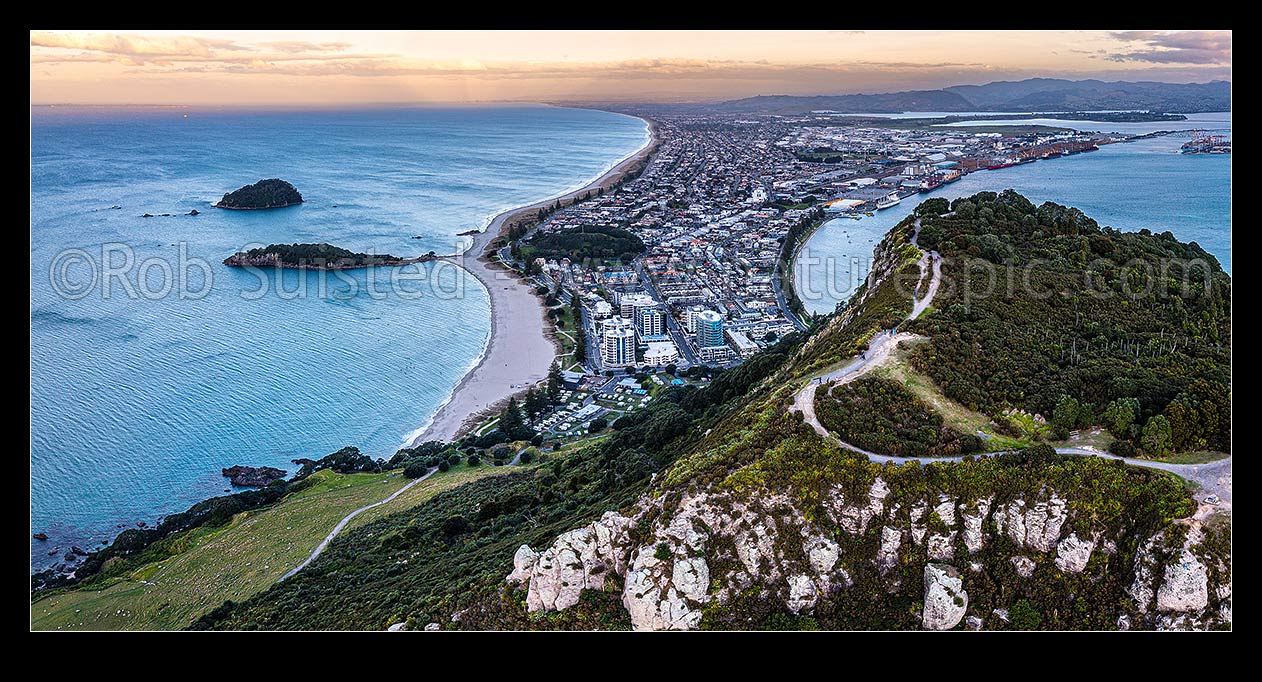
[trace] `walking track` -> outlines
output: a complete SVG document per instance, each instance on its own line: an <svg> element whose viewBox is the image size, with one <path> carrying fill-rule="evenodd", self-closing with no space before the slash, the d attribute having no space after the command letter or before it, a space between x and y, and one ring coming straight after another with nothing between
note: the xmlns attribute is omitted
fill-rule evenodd
<svg viewBox="0 0 1262 682"><path fill-rule="evenodd" d="M899 342L916 338L912 333L900 332L895 328L881 331L873 337L867 350L856 359L841 368L811 377L795 396L793 409L803 414L804 420L820 435L831 440L844 448L865 456L872 461L880 463L891 462L897 464L915 461L925 464L948 461L960 461L964 457L897 457L873 453L841 440L822 425L815 412L815 394L818 386L831 384L844 385L883 363ZM1200 497L1214 494L1220 498L1220 510L1229 511L1231 507L1232 457L1202 464L1177 464L1122 457L1091 448L1079 447L1056 448L1057 453L1098 457L1121 460L1131 465L1171 472L1201 486ZM938 290L941 276L941 259L935 251L923 255L920 261L921 279L916 288L918 292L926 274L931 271L931 278L924 297L918 300L913 292L913 308L906 321L914 320L928 308ZM918 217L911 243L917 247L921 223ZM1005 451L997 451L971 455L977 457L993 456Z"/></svg>

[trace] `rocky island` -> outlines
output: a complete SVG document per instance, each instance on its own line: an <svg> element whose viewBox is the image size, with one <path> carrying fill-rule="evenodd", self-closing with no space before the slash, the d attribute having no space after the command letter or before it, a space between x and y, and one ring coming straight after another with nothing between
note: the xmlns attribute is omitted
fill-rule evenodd
<svg viewBox="0 0 1262 682"><path fill-rule="evenodd" d="M234 254L223 261L224 265L235 267L276 267L298 269L338 270L377 266L396 266L428 261L439 257L432 251L415 258L403 258L387 254L380 255L354 252L325 243L313 244L275 244Z"/></svg>
<svg viewBox="0 0 1262 682"><path fill-rule="evenodd" d="M265 179L226 194L214 206L218 208L237 210L248 210L282 208L303 203L303 198L296 188L288 182L277 178Z"/></svg>

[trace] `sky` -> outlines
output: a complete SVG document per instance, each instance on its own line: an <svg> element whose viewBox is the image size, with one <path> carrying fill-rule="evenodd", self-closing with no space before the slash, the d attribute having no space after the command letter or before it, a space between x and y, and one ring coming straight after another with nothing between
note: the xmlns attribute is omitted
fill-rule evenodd
<svg viewBox="0 0 1262 682"><path fill-rule="evenodd" d="M73 31L31 30L31 104L318 105L532 101L702 102L772 94L813 95L926 89L1037 77L1149 80L1181 83L1231 79L1231 31L1217 31L299 31Z"/></svg>

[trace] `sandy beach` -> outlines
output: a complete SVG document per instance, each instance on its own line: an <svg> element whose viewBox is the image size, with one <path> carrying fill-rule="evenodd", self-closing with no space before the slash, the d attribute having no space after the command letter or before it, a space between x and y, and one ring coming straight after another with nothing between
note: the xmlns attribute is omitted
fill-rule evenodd
<svg viewBox="0 0 1262 682"><path fill-rule="evenodd" d="M631 172L637 171L658 146L656 125L649 120L650 138L645 145L589 184L570 192L506 211L496 216L485 230L473 236L471 246L462 257L443 259L461 266L488 290L492 313L490 340L478 364L466 374L428 426L410 440L412 445L431 440L455 441L490 413L502 410L509 397L522 392L545 378L558 352L558 345L545 332L545 310L541 299L534 294L533 284L522 282L518 274L499 263L492 243L510 226L532 217L535 212L558 201L564 205L594 189L611 187Z"/></svg>

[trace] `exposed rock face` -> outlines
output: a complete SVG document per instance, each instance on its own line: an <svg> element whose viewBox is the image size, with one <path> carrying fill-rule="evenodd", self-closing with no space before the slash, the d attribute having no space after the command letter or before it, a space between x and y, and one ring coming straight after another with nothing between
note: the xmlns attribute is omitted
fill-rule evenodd
<svg viewBox="0 0 1262 682"><path fill-rule="evenodd" d="M1036 502L1032 508L1027 509L1025 499L1018 499L996 510L993 518L998 530L1005 533L1015 544L1042 552L1048 552L1055 546L1060 534L1061 528L1066 518L1066 501L1053 493L1051 500Z"/></svg>
<svg viewBox="0 0 1262 682"><path fill-rule="evenodd" d="M1006 607L989 614L967 612L969 582L983 580L984 562L1010 561L1020 578L1032 578L1040 565L1069 575L1086 574L1093 551L1116 552L1116 545L1099 530L1060 536L1069 515L1067 501L1050 490L1032 498L995 499L992 495L967 501L936 495L928 499L892 501L890 487L878 476L860 495L849 498L840 485L827 489L815 512L827 517L814 521L786 493L759 485L736 492L717 485L668 497L643 496L625 515L610 511L591 524L563 533L542 551L523 546L516 552L507 583L524 586L528 611L565 609L577 604L583 590L607 590L610 574L623 575L621 600L636 630L681 630L698 628L707 609L748 595L796 614L812 614L821 601L855 585L851 572L875 569L891 594L899 591L906 561L925 561L922 624L925 629L950 629L965 621L971 630L1007 621ZM1197 555L1198 534L1192 533L1173 563L1160 533L1141 545L1135 560L1135 582L1126 590L1137 611L1118 621L1119 628L1199 628L1230 620L1230 589L1213 584L1212 575L1230 575L1230 567L1219 564L1211 573ZM1000 534L1022 550L1014 556L990 554ZM855 593L841 598L867 599L871 596Z"/></svg>
<svg viewBox="0 0 1262 682"><path fill-rule="evenodd" d="M615 512L606 512L599 520L589 525L565 533L558 537L551 547L538 554L523 544L514 555L514 569L507 581L528 584L527 607L532 612L543 609L560 610L576 604L583 589L603 589L609 571L625 572L625 556L629 548L628 532L633 522Z"/></svg>
<svg viewBox="0 0 1262 682"><path fill-rule="evenodd" d="M1127 592L1143 622L1128 621L1128 626L1168 630L1204 629L1214 623L1231 624L1231 583L1211 585L1209 569L1196 551L1203 538L1199 525L1193 523L1181 545L1169 547L1164 532L1157 533L1142 544L1136 556L1134 579ZM1220 563L1220 572L1226 568Z"/></svg>
<svg viewBox="0 0 1262 682"><path fill-rule="evenodd" d="M1019 576L1027 578L1033 575L1036 567L1036 563L1027 557L1021 556L1014 556L1010 560Z"/></svg>
<svg viewBox="0 0 1262 682"><path fill-rule="evenodd" d="M984 545L984 538L982 530L983 522L989 514L993 498L988 497L976 500L976 513L970 513L966 512L962 514L963 522L963 540L970 554L980 551Z"/></svg>
<svg viewBox="0 0 1262 682"><path fill-rule="evenodd" d="M1208 576L1207 569L1191 551L1185 547L1174 561L1166 566L1162 583L1156 594L1157 608L1162 611L1180 612L1199 611L1208 606Z"/></svg>
<svg viewBox="0 0 1262 682"><path fill-rule="evenodd" d="M287 475L287 471L271 467L253 467L237 465L221 470L222 476L229 477L232 485L240 487L265 487L274 481L282 479Z"/></svg>
<svg viewBox="0 0 1262 682"><path fill-rule="evenodd" d="M1085 569L1095 545L1095 539L1085 540L1078 538L1077 533L1072 533L1057 544L1057 555L1054 564L1062 571L1068 573L1080 573Z"/></svg>
<svg viewBox="0 0 1262 682"><path fill-rule="evenodd" d="M876 560L878 567L883 574L898 564L898 551L902 538L902 534L898 529L888 526L882 527L881 543Z"/></svg>
<svg viewBox="0 0 1262 682"><path fill-rule="evenodd" d="M889 488L885 481L878 477L871 485L866 502L863 506L852 504L846 504L844 494L839 487L835 488L833 497L827 507L834 521L846 531L853 535L863 534L866 530L868 522L872 519L880 516L884 509L884 501L889 493Z"/></svg>
<svg viewBox="0 0 1262 682"><path fill-rule="evenodd" d="M964 616L967 610L967 594L963 588L963 582L957 570L951 565L930 563L925 566L924 573L925 590L922 623L923 629L936 630L945 630L956 626Z"/></svg>
<svg viewBox="0 0 1262 682"><path fill-rule="evenodd" d="M928 546L928 557L933 560L947 561L952 559L954 555L954 542L956 533L953 531L946 535L934 534L929 537Z"/></svg>

